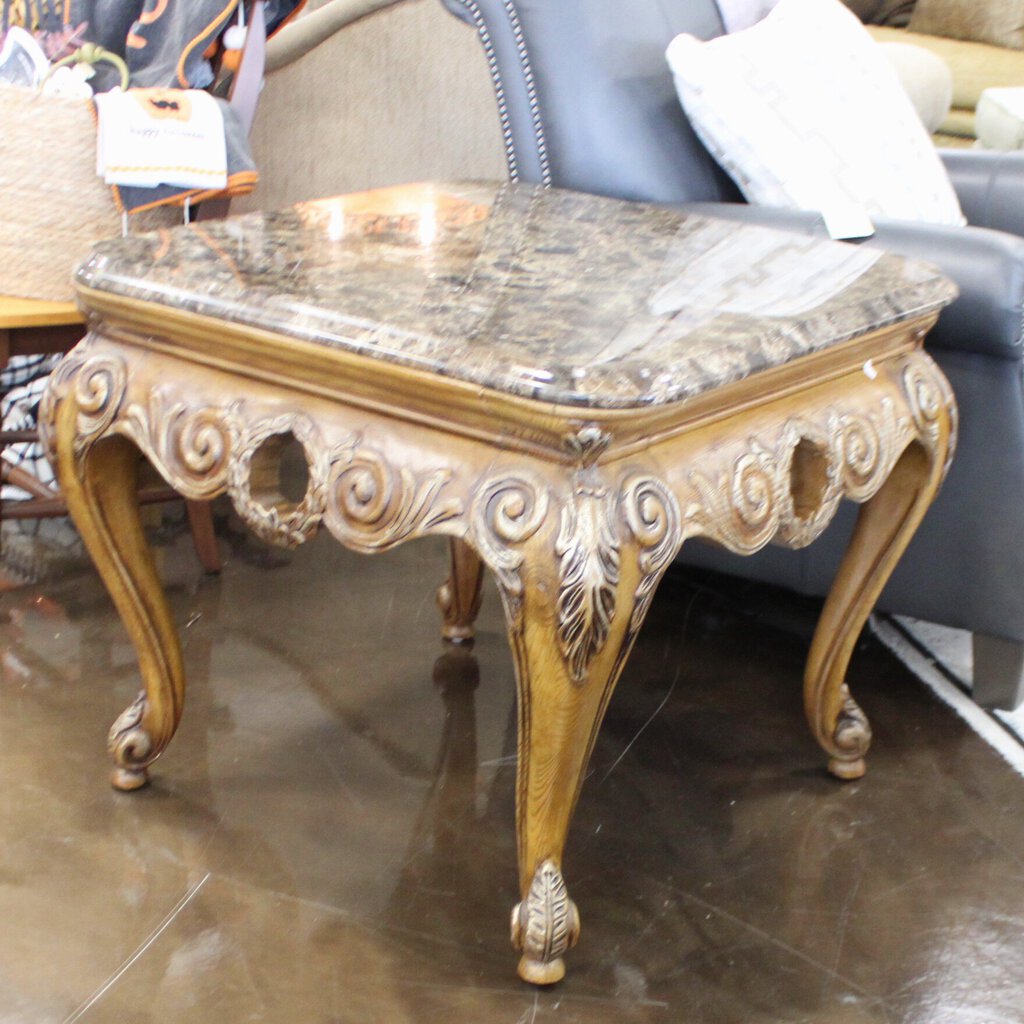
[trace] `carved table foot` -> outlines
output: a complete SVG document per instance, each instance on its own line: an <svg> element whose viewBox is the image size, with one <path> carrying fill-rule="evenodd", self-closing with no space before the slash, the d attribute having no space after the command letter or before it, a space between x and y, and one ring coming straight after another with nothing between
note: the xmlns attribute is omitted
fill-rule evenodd
<svg viewBox="0 0 1024 1024"><path fill-rule="evenodd" d="M832 731L832 740L831 749L836 752L829 758L828 771L840 780L849 781L861 778L866 772L865 756L872 738L871 728L867 717L850 695L847 685L843 683L840 688L842 707Z"/></svg>
<svg viewBox="0 0 1024 1024"><path fill-rule="evenodd" d="M526 898L513 908L511 922L512 945L523 953L518 966L518 974L525 981L540 985L552 984L561 980L565 973L563 954L576 945L580 932L579 914L575 905L569 898L563 878L555 863L549 860L541 864L536 873Z"/></svg>
<svg viewBox="0 0 1024 1024"><path fill-rule="evenodd" d="M443 616L442 635L444 639L459 642L470 640L474 637L474 624L480 608L482 599L483 564L476 552L463 541L453 538L450 542L450 574L448 580L437 589L437 601Z"/></svg>
<svg viewBox="0 0 1024 1024"><path fill-rule="evenodd" d="M146 697L144 691L115 721L111 727L108 738L108 749L116 765L110 777L113 787L122 791L132 791L146 786L149 781L148 765L153 759L151 755L153 748L152 739L142 724L146 713Z"/></svg>

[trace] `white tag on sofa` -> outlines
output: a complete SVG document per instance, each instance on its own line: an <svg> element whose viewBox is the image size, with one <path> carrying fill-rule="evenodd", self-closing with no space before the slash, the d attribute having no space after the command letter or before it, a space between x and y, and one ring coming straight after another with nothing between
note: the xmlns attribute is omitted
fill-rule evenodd
<svg viewBox="0 0 1024 1024"><path fill-rule="evenodd" d="M830 237L835 240L858 239L872 236L876 232L873 223L862 207L856 204L831 202L821 214Z"/></svg>

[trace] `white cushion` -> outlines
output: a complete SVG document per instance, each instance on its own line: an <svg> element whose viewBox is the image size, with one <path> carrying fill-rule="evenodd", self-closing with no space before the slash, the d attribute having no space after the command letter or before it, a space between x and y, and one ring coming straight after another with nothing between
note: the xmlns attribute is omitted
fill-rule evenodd
<svg viewBox="0 0 1024 1024"><path fill-rule="evenodd" d="M877 42L880 48L896 72L914 107L928 132L935 132L947 117L952 106L953 94L953 76L950 67L941 57L922 47L902 42Z"/></svg>
<svg viewBox="0 0 1024 1024"><path fill-rule="evenodd" d="M993 87L983 90L977 106L975 118L976 133L980 148L999 150L1016 150L1024 148L1024 87Z"/></svg>
<svg viewBox="0 0 1024 1024"><path fill-rule="evenodd" d="M893 218L945 224L965 224L956 196L940 158L889 61L856 17L838 0L782 0L764 20L743 31L704 42L684 33L672 41L667 53L681 101L698 135L752 204L823 212L827 224L868 222L867 218ZM845 235L870 233L852 230Z"/></svg>

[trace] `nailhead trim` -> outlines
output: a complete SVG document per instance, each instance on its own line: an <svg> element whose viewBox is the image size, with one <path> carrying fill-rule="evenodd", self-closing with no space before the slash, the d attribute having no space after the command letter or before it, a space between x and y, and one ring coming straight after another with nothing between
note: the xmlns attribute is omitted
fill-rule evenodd
<svg viewBox="0 0 1024 1024"><path fill-rule="evenodd" d="M544 129L536 88L528 51L514 0L504 0L504 5L514 36L527 91L541 173L542 183L546 186L550 186L552 182Z"/></svg>
<svg viewBox="0 0 1024 1024"><path fill-rule="evenodd" d="M507 104L506 95L492 40L478 3L474 0L458 0L461 6L470 14L483 47L495 92L510 179L515 182L519 180L518 164ZM503 0L503 6L512 31L526 88L541 174L542 184L549 187L552 183L548 152L534 77L520 20L513 0Z"/></svg>

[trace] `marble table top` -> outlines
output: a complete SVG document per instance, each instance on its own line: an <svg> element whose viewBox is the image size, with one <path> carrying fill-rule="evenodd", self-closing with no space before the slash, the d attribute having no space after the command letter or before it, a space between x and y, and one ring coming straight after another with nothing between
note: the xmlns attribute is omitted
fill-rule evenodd
<svg viewBox="0 0 1024 1024"><path fill-rule="evenodd" d="M104 242L76 274L80 286L264 329L320 345L336 346L544 402L598 408L630 408L676 402L939 308L953 299L956 289L934 267L872 249L638 204L527 185L472 183L404 186L301 204L279 212L254 214Z"/></svg>

